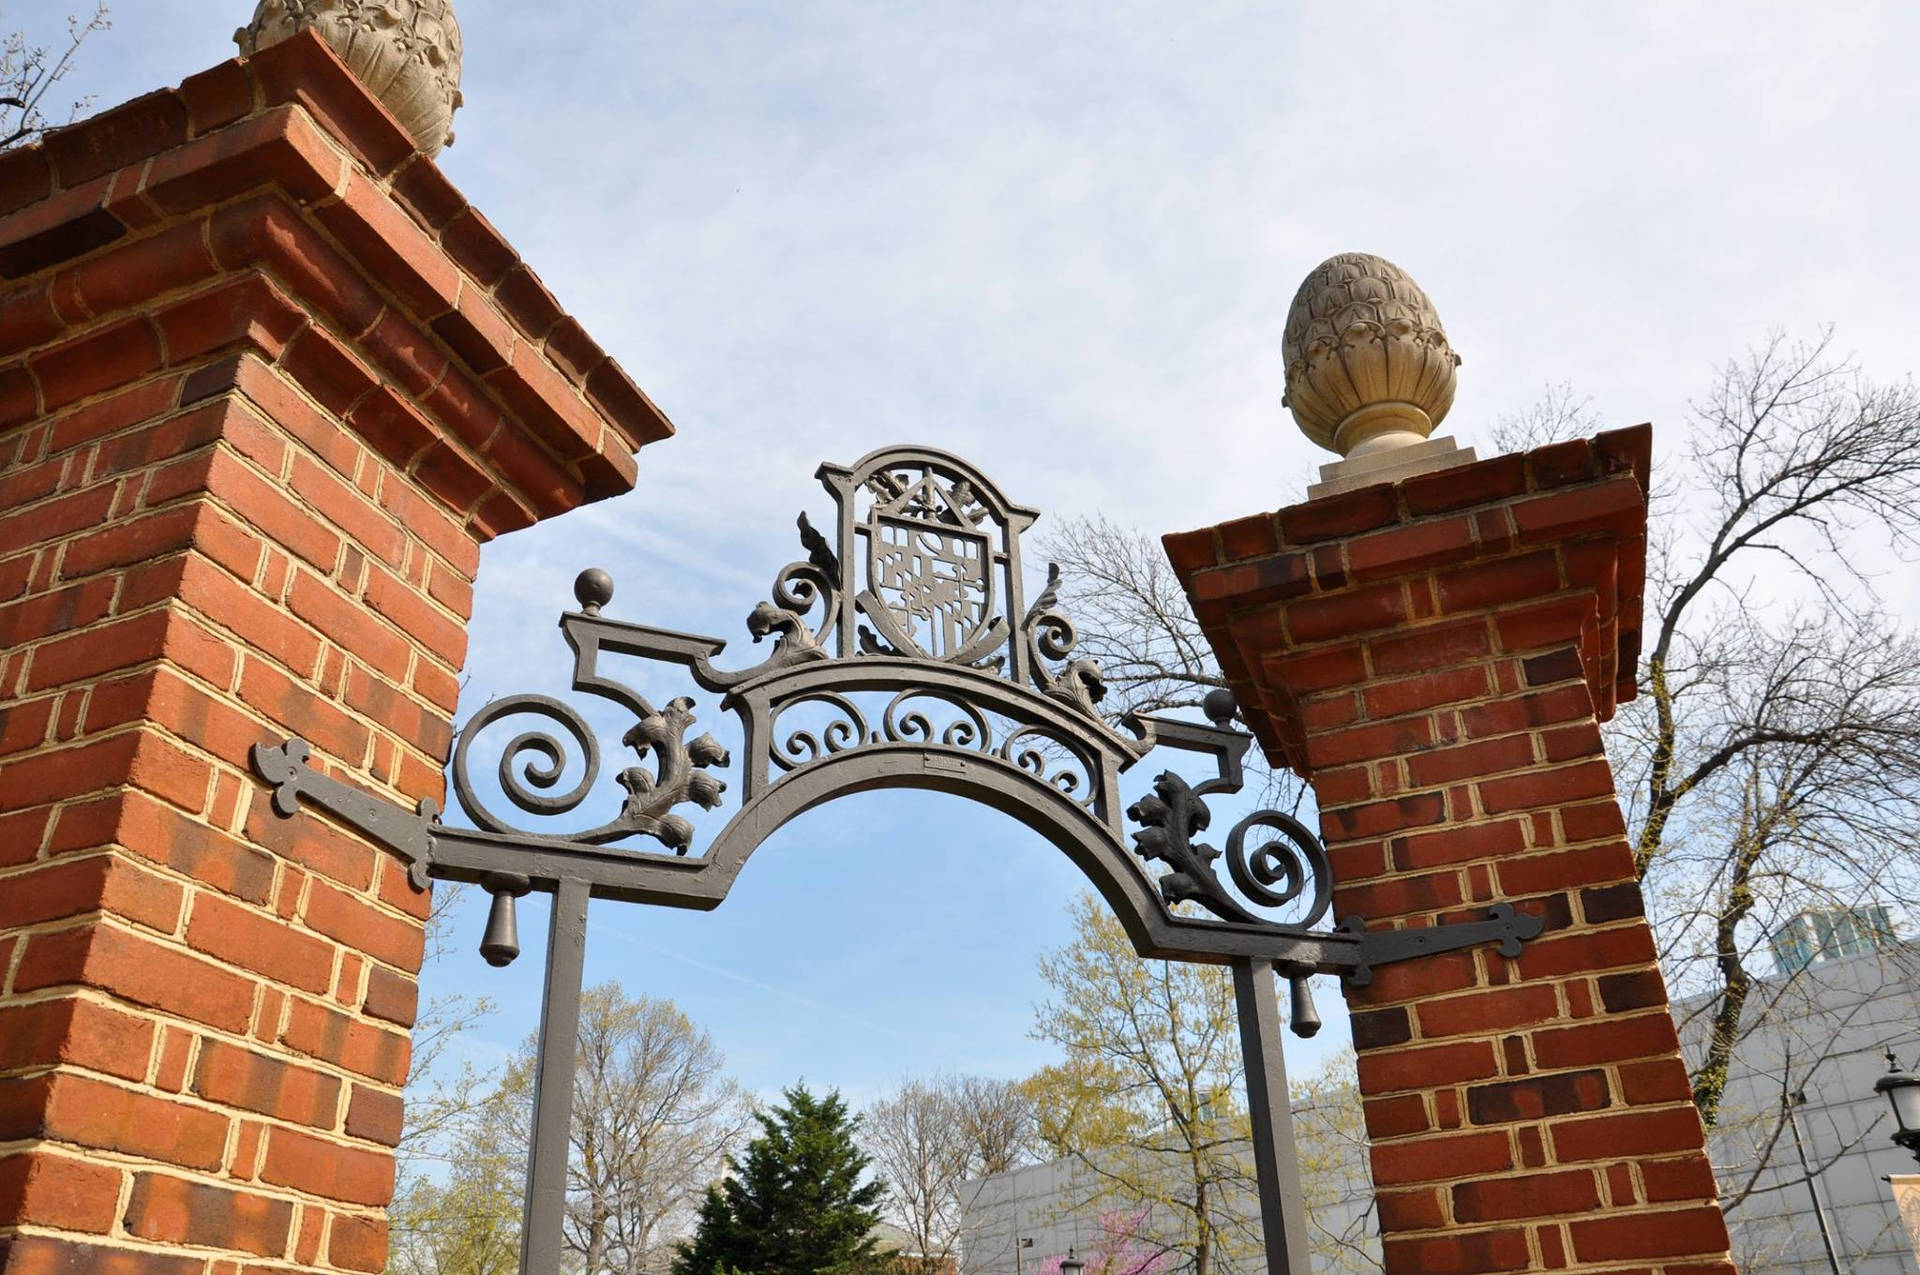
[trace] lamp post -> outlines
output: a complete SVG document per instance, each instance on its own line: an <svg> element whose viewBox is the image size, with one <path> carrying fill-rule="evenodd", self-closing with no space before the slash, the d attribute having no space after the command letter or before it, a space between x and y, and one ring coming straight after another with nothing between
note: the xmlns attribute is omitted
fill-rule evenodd
<svg viewBox="0 0 1920 1275"><path fill-rule="evenodd" d="M1059 1275L1083 1275L1085 1263L1076 1257L1074 1248L1070 1247L1068 1255L1062 1259L1059 1265Z"/></svg>
<svg viewBox="0 0 1920 1275"><path fill-rule="evenodd" d="M1886 1094L1894 1112L1897 1127L1891 1141L1915 1155L1916 1160L1920 1160L1920 1077L1904 1071L1892 1050L1888 1048L1886 1055L1890 1070L1875 1082L1875 1091Z"/></svg>

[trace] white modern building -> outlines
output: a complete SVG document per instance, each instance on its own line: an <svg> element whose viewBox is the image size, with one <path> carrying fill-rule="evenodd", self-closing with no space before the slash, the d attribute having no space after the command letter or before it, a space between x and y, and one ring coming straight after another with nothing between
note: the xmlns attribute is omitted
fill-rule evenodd
<svg viewBox="0 0 1920 1275"><path fill-rule="evenodd" d="M1889 1142L1894 1127L1888 1100L1873 1090L1891 1048L1910 1070L1920 1058L1920 944L1896 942L1884 908L1797 916L1775 935L1776 974L1755 984L1749 1002L1749 1026L1738 1048L1710 1151L1718 1169L1737 1262L1744 1275L1916 1275L1920 1270L1884 1176L1919 1170L1912 1155ZM1694 999L1674 1006L1691 1062L1697 1062L1705 1046L1707 1003Z"/></svg>

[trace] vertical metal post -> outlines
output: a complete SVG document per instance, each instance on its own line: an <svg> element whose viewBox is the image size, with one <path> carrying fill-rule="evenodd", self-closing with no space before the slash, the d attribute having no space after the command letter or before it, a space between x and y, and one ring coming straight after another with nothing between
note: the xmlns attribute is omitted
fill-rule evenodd
<svg viewBox="0 0 1920 1275"><path fill-rule="evenodd" d="M1304 1203L1300 1184L1285 1065L1281 1045L1277 986L1271 961L1237 957L1232 963L1241 1038L1267 1268L1272 1275L1310 1275L1310 1264Z"/></svg>
<svg viewBox="0 0 1920 1275"><path fill-rule="evenodd" d="M558 1275L562 1248L571 1117L578 1043L589 887L585 881L562 877L554 895L539 1034L533 1104L533 1126L523 1218L520 1269L522 1275Z"/></svg>
<svg viewBox="0 0 1920 1275"><path fill-rule="evenodd" d="M1829 1268L1835 1275L1842 1275L1843 1269L1840 1262L1824 1204L1818 1188L1817 1177L1809 1164L1797 1118L1795 1107L1806 1104L1805 1091L1797 1091L1790 1094L1783 1094L1782 1105L1814 1210L1817 1226L1823 1245Z"/></svg>

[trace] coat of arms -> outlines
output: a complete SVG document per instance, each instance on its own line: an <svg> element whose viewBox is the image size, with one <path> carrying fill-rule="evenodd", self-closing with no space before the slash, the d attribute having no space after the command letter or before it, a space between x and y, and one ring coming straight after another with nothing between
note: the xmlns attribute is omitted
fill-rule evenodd
<svg viewBox="0 0 1920 1275"><path fill-rule="evenodd" d="M910 477L884 471L874 474L867 485L877 498L867 515L868 587L859 597L861 609L879 632L862 638L867 649L965 663L975 662L1006 639L1005 618L993 614L994 532L987 513L964 478L948 483L930 470Z"/></svg>

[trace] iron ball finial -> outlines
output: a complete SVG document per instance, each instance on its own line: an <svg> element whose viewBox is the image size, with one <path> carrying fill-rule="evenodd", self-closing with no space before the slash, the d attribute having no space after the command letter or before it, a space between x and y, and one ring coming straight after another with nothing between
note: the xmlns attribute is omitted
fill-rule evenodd
<svg viewBox="0 0 1920 1275"><path fill-rule="evenodd" d="M575 578L574 593L585 614L596 615L610 602L614 594L614 583L610 573L598 567L585 569Z"/></svg>
<svg viewBox="0 0 1920 1275"><path fill-rule="evenodd" d="M1237 701L1232 691L1222 686L1209 691L1203 699L1202 708L1208 719L1217 726L1225 726L1233 719L1238 710Z"/></svg>

